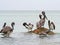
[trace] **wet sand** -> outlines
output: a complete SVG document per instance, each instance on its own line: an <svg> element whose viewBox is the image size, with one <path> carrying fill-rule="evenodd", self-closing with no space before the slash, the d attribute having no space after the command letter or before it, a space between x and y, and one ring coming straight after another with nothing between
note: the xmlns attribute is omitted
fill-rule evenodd
<svg viewBox="0 0 60 45"><path fill-rule="evenodd" d="M60 34L58 33L54 35L49 35L46 37L41 38L39 35L31 33L23 32L19 32L21 33L17 32L15 34L15 32L11 34L10 38L2 38L1 39L2 35L0 35L0 45L60 45Z"/></svg>

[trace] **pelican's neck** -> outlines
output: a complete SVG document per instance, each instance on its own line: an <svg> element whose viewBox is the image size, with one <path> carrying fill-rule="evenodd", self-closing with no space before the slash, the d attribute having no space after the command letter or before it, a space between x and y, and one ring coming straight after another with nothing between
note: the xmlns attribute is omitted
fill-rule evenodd
<svg viewBox="0 0 60 45"><path fill-rule="evenodd" d="M4 23L3 28L6 26L6 23Z"/></svg>
<svg viewBox="0 0 60 45"><path fill-rule="evenodd" d="M14 25L12 25L12 30L14 30Z"/></svg>

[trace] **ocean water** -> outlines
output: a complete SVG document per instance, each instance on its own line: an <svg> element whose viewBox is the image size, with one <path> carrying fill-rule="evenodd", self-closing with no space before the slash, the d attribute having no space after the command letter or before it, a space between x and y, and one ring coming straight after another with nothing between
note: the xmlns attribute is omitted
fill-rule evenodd
<svg viewBox="0 0 60 45"><path fill-rule="evenodd" d="M60 34L58 33L54 35L50 35L46 37L41 37L38 35L32 33L22 32L18 33L20 32L16 33L12 33L10 36L10 38L1 38L2 36L0 34L0 45L60 45Z"/></svg>
<svg viewBox="0 0 60 45"><path fill-rule="evenodd" d="M25 32L29 30L25 29L25 28L22 24L24 23L22 22L32 23L34 26L33 31L36 27L36 22L39 21L39 14L41 14L41 11L37 11L27 10L15 11L11 10L13 11L10 10L9 12L9 10L5 11L1 10L0 13L0 29L1 29L5 21L7 24L8 25L10 26L11 22L15 22L15 26L14 31L17 32ZM56 30L55 28L54 32L60 32L59 28L60 30L60 25L59 27L60 24L60 20L59 22L60 16L60 11L56 11L52 10L53 11L45 11L46 15L48 18L50 20L54 22L56 26ZM48 24L46 19L45 27L48 28L48 25L46 24Z"/></svg>
<svg viewBox="0 0 60 45"><path fill-rule="evenodd" d="M32 23L34 26L33 30L36 29L36 22L39 21L39 14L41 14L41 11L39 11L35 10L37 11L27 10L16 11L15 9L15 11L11 10L13 11L9 10L11 11L7 10L8 11L4 10L6 11L2 10L0 12L0 30L1 30L4 23L5 21L9 27L10 25L11 27L11 22L15 22L14 30L10 37L12 38L1 38L0 39L0 45L59 45L60 43L60 33L59 35L60 31L59 28L60 30L60 25L59 27L60 23L60 20L59 22L60 16L60 11L56 11L52 10L48 11L45 11L46 15L48 18L50 20L54 22L56 26L56 29L53 31L57 34L53 35L50 35L52 36L44 37L42 40L39 36L39 35L29 33L25 33L28 31L23 25L22 26L23 22ZM48 25L46 24L48 24L46 19L45 27L48 28ZM0 37L2 37L2 35L0 35Z"/></svg>

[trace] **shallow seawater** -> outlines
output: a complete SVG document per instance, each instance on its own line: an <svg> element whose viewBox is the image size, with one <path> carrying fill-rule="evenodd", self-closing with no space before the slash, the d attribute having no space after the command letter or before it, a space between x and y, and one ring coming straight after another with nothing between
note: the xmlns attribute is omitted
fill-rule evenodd
<svg viewBox="0 0 60 45"><path fill-rule="evenodd" d="M60 34L58 33L57 33L54 35L49 35L46 37L40 38L39 35L31 33L23 32L19 32L21 33L18 32L16 33L12 33L10 36L10 38L1 38L2 36L0 34L0 45L60 45Z"/></svg>

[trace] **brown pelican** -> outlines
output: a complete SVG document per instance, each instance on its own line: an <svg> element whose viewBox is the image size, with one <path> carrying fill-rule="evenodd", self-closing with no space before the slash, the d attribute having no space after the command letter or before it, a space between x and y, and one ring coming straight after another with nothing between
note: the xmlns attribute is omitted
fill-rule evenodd
<svg viewBox="0 0 60 45"><path fill-rule="evenodd" d="M12 33L10 32L13 32L15 23L13 22L11 23L12 29L10 26L6 26L6 23L4 23L3 27L0 32L0 33L4 33L2 35L6 37L10 37L8 36Z"/></svg>
<svg viewBox="0 0 60 45"><path fill-rule="evenodd" d="M23 26L24 26L29 30L27 31L32 31L33 26L30 22L28 25L25 21L23 24Z"/></svg>
<svg viewBox="0 0 60 45"><path fill-rule="evenodd" d="M55 25L52 21L51 23L49 19L48 22L49 29L48 30L44 32L44 31L40 33L39 34L39 35L45 37L43 36L47 36L47 35L51 30L55 30Z"/></svg>
<svg viewBox="0 0 60 45"><path fill-rule="evenodd" d="M42 16L40 13L39 16L40 20L38 21L36 25L37 29L43 27L44 27L45 22L46 20L45 19L49 20L48 19L47 16L46 16L44 11L42 11Z"/></svg>
<svg viewBox="0 0 60 45"><path fill-rule="evenodd" d="M48 22L49 30L45 32L48 33L52 30L55 30L55 25L52 21L51 23L49 19Z"/></svg>

